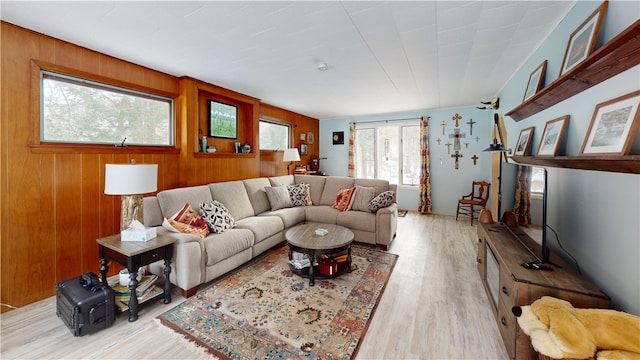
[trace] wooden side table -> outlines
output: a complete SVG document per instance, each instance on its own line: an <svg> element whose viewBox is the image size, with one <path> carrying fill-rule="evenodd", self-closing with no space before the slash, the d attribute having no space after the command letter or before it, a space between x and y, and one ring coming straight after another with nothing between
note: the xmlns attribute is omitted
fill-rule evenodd
<svg viewBox="0 0 640 360"><path fill-rule="evenodd" d="M120 234L110 236L102 238L96 240L99 245L99 255L101 263L100 271L103 283L107 284L108 261L111 260L127 268L130 275L129 287L131 294L129 301L129 322L137 321L138 315L138 301L136 293L136 289L138 284L137 276L137 272L140 267L150 264L159 260L164 259L164 273L165 277L164 288L164 303L167 304L171 302L171 284L169 280L171 269L170 263L173 253L173 245L175 239L160 235L153 239L145 242L122 242L120 238Z"/></svg>

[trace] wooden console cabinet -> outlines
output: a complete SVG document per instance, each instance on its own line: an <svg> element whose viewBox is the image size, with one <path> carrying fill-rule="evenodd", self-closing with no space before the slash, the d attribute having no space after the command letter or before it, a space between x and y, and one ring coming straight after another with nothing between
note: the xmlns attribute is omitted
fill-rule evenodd
<svg viewBox="0 0 640 360"><path fill-rule="evenodd" d="M591 308L608 308L610 303L609 297L575 271L555 254L551 253L551 261L561 267L554 267L553 271L532 270L524 268L521 264L535 260L534 256L502 224L478 224L478 242L477 265L484 286L508 354L511 359L538 359L537 354L530 344L530 339L519 327L516 319L511 310L513 306L529 305L537 299L545 295L567 300L576 307ZM521 235L522 240L538 254L540 246L527 235Z"/></svg>

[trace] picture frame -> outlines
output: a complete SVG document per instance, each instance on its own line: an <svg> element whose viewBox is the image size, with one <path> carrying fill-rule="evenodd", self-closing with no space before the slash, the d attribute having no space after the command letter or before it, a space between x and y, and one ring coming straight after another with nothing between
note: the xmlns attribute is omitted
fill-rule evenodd
<svg viewBox="0 0 640 360"><path fill-rule="evenodd" d="M535 127L527 127L529 128L522 129L519 135L514 152L514 155L528 156L532 138L534 133Z"/></svg>
<svg viewBox="0 0 640 360"><path fill-rule="evenodd" d="M547 64L547 60L545 60L530 74L529 78L523 99L523 103L535 95L542 87L543 81L545 74Z"/></svg>
<svg viewBox="0 0 640 360"><path fill-rule="evenodd" d="M333 132L332 136L333 144L334 145L343 145L344 143L344 132Z"/></svg>
<svg viewBox="0 0 640 360"><path fill-rule="evenodd" d="M627 155L630 151L636 134L640 125L640 90L633 92L596 105L589 128L579 155L595 155L610 154Z"/></svg>
<svg viewBox="0 0 640 360"><path fill-rule="evenodd" d="M236 106L210 99L208 100L209 127L209 136L212 137L233 139L237 139L238 131L237 124L238 110Z"/></svg>
<svg viewBox="0 0 640 360"><path fill-rule="evenodd" d="M306 133L302 132L304 133L300 133L299 136L299 140L302 141L306 141Z"/></svg>
<svg viewBox="0 0 640 360"><path fill-rule="evenodd" d="M300 144L300 155L303 156L308 154L308 145L306 144Z"/></svg>
<svg viewBox="0 0 640 360"><path fill-rule="evenodd" d="M314 134L313 132L308 132L307 135L307 140L308 144L314 144L315 139Z"/></svg>
<svg viewBox="0 0 640 360"><path fill-rule="evenodd" d="M564 116L548 121L545 125L544 131L540 140L537 155L541 157L557 156L570 116L571 115L564 115Z"/></svg>
<svg viewBox="0 0 640 360"><path fill-rule="evenodd" d="M600 31L604 16L609 2L605 1L570 35L560 71L560 77L575 67L590 55L593 51Z"/></svg>

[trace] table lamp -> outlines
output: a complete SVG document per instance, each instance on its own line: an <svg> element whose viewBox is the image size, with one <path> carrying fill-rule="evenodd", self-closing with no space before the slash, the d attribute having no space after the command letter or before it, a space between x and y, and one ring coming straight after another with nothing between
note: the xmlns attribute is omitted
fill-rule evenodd
<svg viewBox="0 0 640 360"><path fill-rule="evenodd" d="M297 148L289 148L284 151L283 161L285 162L289 161L289 163L287 166L287 174L290 174L290 169L291 163L292 165L294 161L300 161L300 158L299 153Z"/></svg>
<svg viewBox="0 0 640 360"><path fill-rule="evenodd" d="M137 220L142 224L144 220L143 213L143 194L153 192L157 190L157 182L158 164L144 164L136 165L133 159L131 164L106 164L105 175L105 188L104 193L108 195L121 195L121 212L120 227L121 231L127 229L133 220Z"/></svg>

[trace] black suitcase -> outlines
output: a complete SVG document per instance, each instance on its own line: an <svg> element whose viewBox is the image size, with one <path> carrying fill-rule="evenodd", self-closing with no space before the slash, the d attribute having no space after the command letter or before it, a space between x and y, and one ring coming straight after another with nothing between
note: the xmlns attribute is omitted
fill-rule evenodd
<svg viewBox="0 0 640 360"><path fill-rule="evenodd" d="M56 315L59 316L75 336L81 336L99 331L99 330L110 327L113 323L115 318L115 297L113 289L106 284L102 283L99 278L95 273L88 272L79 277L60 282L56 286L56 294L57 302Z"/></svg>

